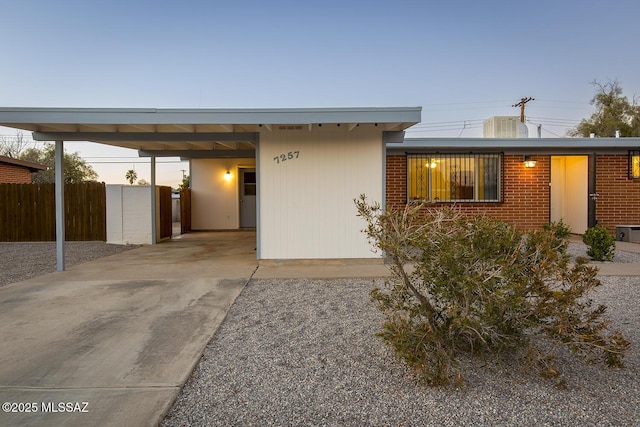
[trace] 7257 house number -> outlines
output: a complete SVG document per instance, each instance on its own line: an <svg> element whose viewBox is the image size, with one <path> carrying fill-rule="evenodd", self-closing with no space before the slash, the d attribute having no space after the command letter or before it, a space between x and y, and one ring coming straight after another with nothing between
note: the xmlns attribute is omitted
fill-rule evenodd
<svg viewBox="0 0 640 427"><path fill-rule="evenodd" d="M300 152L298 151L289 151L291 152L281 154L273 158L274 162L278 163L284 162L288 160L294 159L298 159L299 157Z"/></svg>

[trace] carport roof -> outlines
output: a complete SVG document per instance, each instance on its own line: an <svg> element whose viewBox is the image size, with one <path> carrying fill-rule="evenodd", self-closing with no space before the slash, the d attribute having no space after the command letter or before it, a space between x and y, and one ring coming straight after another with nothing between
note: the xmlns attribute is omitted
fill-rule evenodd
<svg viewBox="0 0 640 427"><path fill-rule="evenodd" d="M381 131L401 131L421 121L421 107L369 107L365 108L304 108L282 109L149 109L43 108L0 108L0 125L30 131L36 140L90 141L129 148L148 152L184 150L250 150L255 148L256 133L260 131L270 131L279 126L297 126L310 130L315 126L323 124L344 124L350 130L359 125L377 126Z"/></svg>

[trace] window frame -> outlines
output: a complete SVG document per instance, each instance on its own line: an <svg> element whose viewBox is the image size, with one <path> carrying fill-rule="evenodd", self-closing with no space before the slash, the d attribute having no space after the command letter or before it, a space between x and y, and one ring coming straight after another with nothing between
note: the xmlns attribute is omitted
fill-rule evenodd
<svg viewBox="0 0 640 427"><path fill-rule="evenodd" d="M494 204L503 202L504 166L504 153L497 153L493 152L489 153L470 152L464 153L457 152L443 153L406 153L407 170L406 175L406 182L407 202L420 202L424 201L432 203L457 204ZM475 178L473 185L473 199L440 199L434 200L433 195L433 186L432 169L430 168L427 174L427 198L411 197L412 187L416 185L411 180L412 171L411 168L411 159L419 159L420 163L430 164L435 160L450 159L454 159L459 162L467 161L473 158L473 173ZM496 192L496 198L492 199L478 199L480 183L479 167L480 159L486 159L492 158L497 160L496 180L495 184Z"/></svg>
<svg viewBox="0 0 640 427"><path fill-rule="evenodd" d="M628 175L629 179L640 180L640 150L630 150L628 156Z"/></svg>

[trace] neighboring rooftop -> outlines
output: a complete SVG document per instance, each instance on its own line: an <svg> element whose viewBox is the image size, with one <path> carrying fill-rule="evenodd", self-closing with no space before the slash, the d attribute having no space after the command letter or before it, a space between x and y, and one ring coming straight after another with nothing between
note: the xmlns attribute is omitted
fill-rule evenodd
<svg viewBox="0 0 640 427"><path fill-rule="evenodd" d="M38 163L22 160L17 159L10 157L4 156L0 156L0 163L8 164L21 167L28 168L30 172L37 172L41 170L46 170L47 167Z"/></svg>

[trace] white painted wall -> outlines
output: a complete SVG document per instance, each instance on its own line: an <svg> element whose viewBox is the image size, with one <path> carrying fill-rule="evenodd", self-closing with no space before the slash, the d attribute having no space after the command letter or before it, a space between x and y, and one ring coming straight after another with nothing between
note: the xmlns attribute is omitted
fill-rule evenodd
<svg viewBox="0 0 640 427"><path fill-rule="evenodd" d="M240 159L193 159L191 163L190 174L192 221L192 230L225 230L236 229L240 228L239 213L239 200L238 169L242 167L255 168L255 159L244 158ZM226 181L225 176L227 171L231 171L231 179Z"/></svg>
<svg viewBox="0 0 640 427"><path fill-rule="evenodd" d="M588 156L551 156L551 221L558 221L562 219L569 227L572 233L581 234L587 229L588 219Z"/></svg>
<svg viewBox="0 0 640 427"><path fill-rule="evenodd" d="M151 201L150 186L106 185L107 235L107 243L118 244L152 244L151 219ZM158 227L157 234L159 237L159 206L157 206L156 213ZM158 201L158 191L156 187L156 196Z"/></svg>
<svg viewBox="0 0 640 427"><path fill-rule="evenodd" d="M357 216L353 199L364 193L372 201L382 201L384 148L382 141L382 132L375 129L365 129L358 127L349 132L347 126L325 125L320 129L315 125L311 133L306 126L301 130L282 131L275 129L271 131L263 130L260 135L258 180L259 194L259 259L321 259L344 258L375 258L381 255L373 253L363 233L364 221Z"/></svg>

